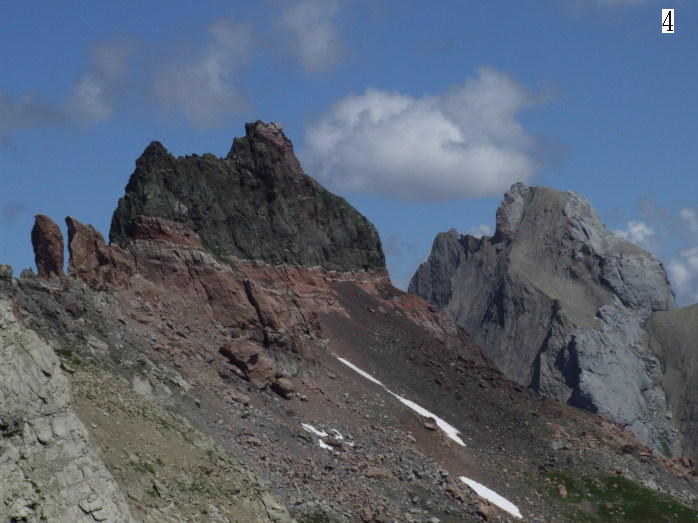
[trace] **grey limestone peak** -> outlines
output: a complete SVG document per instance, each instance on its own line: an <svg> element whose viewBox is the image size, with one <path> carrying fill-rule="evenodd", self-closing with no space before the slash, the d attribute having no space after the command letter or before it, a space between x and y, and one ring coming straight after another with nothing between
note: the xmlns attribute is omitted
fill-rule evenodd
<svg viewBox="0 0 698 523"><path fill-rule="evenodd" d="M662 385L661 364L649 348L645 325L653 312L675 309L674 295L661 262L651 254L607 229L587 199L579 194L517 183L507 192L496 213L496 231L492 237L476 238L451 232L438 234L428 260L420 266L410 283L410 291L443 308L481 344L489 356L508 377L549 397L598 413L633 430L643 443L668 455L677 455L681 443L668 415L669 409Z"/></svg>

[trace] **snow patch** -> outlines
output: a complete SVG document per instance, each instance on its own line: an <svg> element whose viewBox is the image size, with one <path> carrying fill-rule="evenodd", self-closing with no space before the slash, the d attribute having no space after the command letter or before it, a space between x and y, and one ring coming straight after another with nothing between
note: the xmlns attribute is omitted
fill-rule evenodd
<svg viewBox="0 0 698 523"><path fill-rule="evenodd" d="M303 423L301 425L303 429L316 435L322 438L326 437L328 434L325 432L316 428L311 425Z"/></svg>
<svg viewBox="0 0 698 523"><path fill-rule="evenodd" d="M365 378L374 383L386 389L387 390L384 384L366 372L356 366L347 360L343 358L337 356L338 360Z"/></svg>
<svg viewBox="0 0 698 523"><path fill-rule="evenodd" d="M497 493L485 486L471 479L461 475L459 479L468 486L479 496L511 514L517 518L521 519L522 516L517 506Z"/></svg>
<svg viewBox="0 0 698 523"><path fill-rule="evenodd" d="M327 444L321 439L320 440L319 438L318 443L321 448L329 450L334 452L334 450L331 446Z"/></svg>
<svg viewBox="0 0 698 523"><path fill-rule="evenodd" d="M437 425L446 435L448 437L457 443L462 446L466 446L465 442L460 438L458 429L451 425L441 418L408 399L403 398L396 394L386 389L402 403L422 416L426 417L430 417L435 420Z"/></svg>
<svg viewBox="0 0 698 523"><path fill-rule="evenodd" d="M466 446L465 442L459 437L459 431L454 427L441 418L432 413L426 409L408 399L402 397L389 390L383 383L345 359L337 356L338 360L368 380L380 386L406 406L420 415L426 417L430 417L434 419L438 427L451 439L462 446Z"/></svg>
<svg viewBox="0 0 698 523"><path fill-rule="evenodd" d="M309 424L301 423L301 427L305 430L319 437L318 443L321 448L329 450L335 452L334 448L323 441L323 439L329 435L328 433ZM352 447L354 446L354 443L345 439L345 438L340 432L335 429L329 429L329 431L333 437L340 441L345 445Z"/></svg>

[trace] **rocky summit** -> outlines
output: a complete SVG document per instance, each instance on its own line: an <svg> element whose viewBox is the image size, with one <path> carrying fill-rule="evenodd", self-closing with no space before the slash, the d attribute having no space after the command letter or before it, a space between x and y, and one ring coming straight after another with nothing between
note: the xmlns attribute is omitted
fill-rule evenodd
<svg viewBox="0 0 698 523"><path fill-rule="evenodd" d="M491 237L460 236L455 230L437 235L429 259L420 266L410 283L409 291L444 309L481 344L490 358L509 378L555 400L595 412L633 431L646 445L671 457L682 453L681 437L672 418L660 359L651 348L647 325L653 314L675 309L674 296L661 263L651 254L606 229L587 200L578 194L516 184L505 196L496 213L496 233Z"/></svg>
<svg viewBox="0 0 698 523"><path fill-rule="evenodd" d="M327 191L304 172L294 154L292 144L285 136L279 124L257 122L246 125L246 136L235 140L226 158L218 158L210 154L174 158L159 142L152 142L137 161L135 170L114 214L110 234L111 241L123 246L132 234L137 219L142 216L155 216L182 223L190 227L212 251L267 263L318 266L333 270L384 269L384 258L378 234L372 224L343 199Z"/></svg>
<svg viewBox="0 0 698 523"><path fill-rule="evenodd" d="M209 155L174 158L155 142L143 153L114 215L109 244L94 227L66 217L69 263L64 272L62 232L50 218L38 215L32 236L39 275L24 270L17 279L10 268L0 264L0 521L35 522L314 522L622 521L639 514L646 520L694 521L698 516L698 489L694 464L686 455L674 460L650 449L627 428L597 414L564 406L522 386L500 372L475 338L444 311L421 298L393 287L385 270L379 239L372 225L343 200L329 193L302 171L278 125L255 122L224 159ZM671 293L658 298L648 277L645 288L631 286L634 263L621 256L647 256L623 244L615 268L607 272L610 319L633 306L656 323L652 338L664 347L665 325L674 323ZM516 224L517 195L513 195L498 241L467 239L465 251L447 238L444 247L462 260L479 245L499 253L523 231L524 211ZM676 352L647 356L640 334L637 349L643 364L629 370L649 379L647 368L657 358L680 374L681 359ZM580 311L559 313L560 322L580 322L579 330L597 321L579 304ZM680 378L666 376L667 395L680 394ZM617 323L610 323L597 342L609 342ZM439 287L444 297L458 294L450 282ZM665 402L660 374L656 402ZM632 335L641 327L624 322ZM560 299L556 310L567 311L568 305Z"/></svg>

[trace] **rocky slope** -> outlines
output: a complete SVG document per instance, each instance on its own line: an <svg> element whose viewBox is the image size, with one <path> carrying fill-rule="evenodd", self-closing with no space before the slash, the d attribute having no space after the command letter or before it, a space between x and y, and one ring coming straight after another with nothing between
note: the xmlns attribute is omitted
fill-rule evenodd
<svg viewBox="0 0 698 523"><path fill-rule="evenodd" d="M307 261L279 264L266 258L275 245L271 241L258 252L232 255L208 242L189 215L174 219L167 209L131 216L118 243L107 244L95 229L68 217L69 275L49 271L13 279L6 270L0 294L12 306L21 327L48 341L58 355L73 392L73 409L89 433L91 446L111 475L133 518L143 521L337 521L512 521L517 517L480 496L459 478L468 476L507 498L527 521L556 521L585 517L621 522L631 511L678 520L697 516L698 492L691 461L670 461L654 454L627 431L595 415L558 405L514 384L494 368L470 335L440 310L391 286L385 271L379 244L368 242L361 252L342 258L352 270L337 270L323 265L317 250ZM277 174L305 179L277 126L257 123L246 147L277 158L287 155ZM63 254L52 224L40 218L37 265L52 268ZM318 212L293 223L293 231L317 230L321 238L340 238L344 232L326 230L337 210L319 205ZM353 210L344 213L349 231L359 231L366 220ZM205 175L188 172L215 206ZM139 209L150 193L130 192L132 209ZM194 185L193 196L179 202L189 210L203 199ZM171 171L150 174L152 184L164 184ZM245 222L228 220L228 227L247 229ZM279 193L278 199L294 199L293 193ZM276 202L279 209L293 206L291 202ZM361 260L377 260L367 270ZM269 132L280 139L268 142Z"/></svg>
<svg viewBox="0 0 698 523"><path fill-rule="evenodd" d="M578 194L516 184L505 196L497 212L496 233L491 237L476 238L453 231L437 235L429 259L420 266L408 290L447 310L454 320L473 334L499 368L513 380L555 400L595 412L632 430L643 443L669 456L681 455L681 441L672 420L662 377L662 365L650 348L646 324L652 313L674 309L674 297L661 263L647 252L605 229L589 203Z"/></svg>

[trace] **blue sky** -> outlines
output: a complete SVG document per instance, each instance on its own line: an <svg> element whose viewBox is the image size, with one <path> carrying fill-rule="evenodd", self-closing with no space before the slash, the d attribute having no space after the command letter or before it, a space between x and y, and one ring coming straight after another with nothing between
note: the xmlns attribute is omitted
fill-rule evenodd
<svg viewBox="0 0 698 523"><path fill-rule="evenodd" d="M382 235L393 280L403 288L429 250L435 233L450 229L487 232L503 192L516 180L577 192L589 198L609 228L620 231L661 257L683 304L698 301L698 184L696 180L698 121L698 2L675 0L673 4L644 0L511 0L418 2L409 0L184 1L60 2L0 0L0 261L19 269L33 265L29 234L35 213L46 213L59 223L69 214L107 233L112 213L133 168L133 162L151 140L160 140L174 154L213 152L222 156L250 120L280 121L293 142L307 172L344 197L375 223ZM676 34L660 35L661 7L676 8Z"/></svg>

